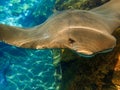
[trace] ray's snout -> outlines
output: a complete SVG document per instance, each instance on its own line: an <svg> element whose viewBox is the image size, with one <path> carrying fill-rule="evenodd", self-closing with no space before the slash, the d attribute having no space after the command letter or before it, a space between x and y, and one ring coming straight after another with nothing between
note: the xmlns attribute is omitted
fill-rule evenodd
<svg viewBox="0 0 120 90"><path fill-rule="evenodd" d="M116 44L116 39L111 35L107 33L100 31L90 29L76 28L72 28L71 30L70 28L69 34L69 38L73 41L75 41L70 44L69 48L74 50L78 52L79 53L86 54L84 55L89 55L99 52L112 48L114 48L114 47Z"/></svg>

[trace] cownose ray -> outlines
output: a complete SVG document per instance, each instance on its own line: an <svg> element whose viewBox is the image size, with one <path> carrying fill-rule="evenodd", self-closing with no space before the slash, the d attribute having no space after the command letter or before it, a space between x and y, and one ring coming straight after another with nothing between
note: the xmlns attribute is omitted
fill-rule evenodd
<svg viewBox="0 0 120 90"><path fill-rule="evenodd" d="M27 28L30 30L28 30L21 28L9 26L1 24L0 25L0 40L6 43L20 47L27 48L41 49L44 48L68 48L73 50L79 53L87 55L91 55L95 53L99 52L112 48L114 48L116 44L116 40L112 34L112 33L116 28L120 26L120 0L112 0L107 3L101 6L94 9L88 11L84 10L67 10L55 13L47 20L42 24L31 28Z"/></svg>

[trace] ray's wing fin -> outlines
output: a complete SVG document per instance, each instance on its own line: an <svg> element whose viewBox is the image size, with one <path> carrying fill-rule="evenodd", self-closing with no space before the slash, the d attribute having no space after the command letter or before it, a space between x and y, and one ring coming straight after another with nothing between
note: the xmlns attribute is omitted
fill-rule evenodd
<svg viewBox="0 0 120 90"><path fill-rule="evenodd" d="M114 17L120 20L120 0L110 0L110 1L96 8L91 9L91 11L102 14L103 15L107 15L108 16L109 14L109 17Z"/></svg>
<svg viewBox="0 0 120 90"><path fill-rule="evenodd" d="M10 45L14 45L18 47L29 48L31 48L32 45L30 45L34 43L32 42L35 42L35 39L34 41L31 34L31 30L27 30L20 28L6 25L0 24L0 41L10 44Z"/></svg>
<svg viewBox="0 0 120 90"><path fill-rule="evenodd" d="M120 0L110 0L110 1L96 8L90 10L90 11L95 12L95 13L100 15L105 19L108 21L109 25L109 27L110 27L112 32L111 33L117 28L120 27Z"/></svg>

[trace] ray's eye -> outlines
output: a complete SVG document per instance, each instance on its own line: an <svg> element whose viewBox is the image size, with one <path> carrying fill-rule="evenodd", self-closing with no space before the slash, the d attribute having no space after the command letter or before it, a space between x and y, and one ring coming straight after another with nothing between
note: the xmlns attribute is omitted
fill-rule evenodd
<svg viewBox="0 0 120 90"><path fill-rule="evenodd" d="M76 41L72 39L72 38L68 38L70 39L68 40L70 44L76 43L74 42Z"/></svg>

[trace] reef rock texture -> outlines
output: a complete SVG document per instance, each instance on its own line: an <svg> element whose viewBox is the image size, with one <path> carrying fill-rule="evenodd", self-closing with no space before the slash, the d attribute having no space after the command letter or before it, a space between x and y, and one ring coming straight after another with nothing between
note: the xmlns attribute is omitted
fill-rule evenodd
<svg viewBox="0 0 120 90"><path fill-rule="evenodd" d="M120 90L120 28L119 28L115 30L113 34L115 36L117 40L117 44L115 48L110 52L106 53L100 53L92 57L81 57L79 56L74 52L68 49L64 49L59 57L60 57L57 61L58 64L60 58L61 63L62 73L62 78L60 88L59 90ZM100 5L110 0L56 0L56 8L57 10L72 9L90 9Z"/></svg>
<svg viewBox="0 0 120 90"><path fill-rule="evenodd" d="M108 1L110 0L56 0L55 6L56 10L60 10L59 11L67 9L81 9L88 10L97 6L99 6Z"/></svg>
<svg viewBox="0 0 120 90"><path fill-rule="evenodd" d="M113 60L116 59L116 65L115 65L113 74L112 81L116 86L118 89L119 90L120 90L120 28L118 29L114 32L114 34L117 39L117 45L114 50L113 53L117 55L114 55L113 59L114 58Z"/></svg>

